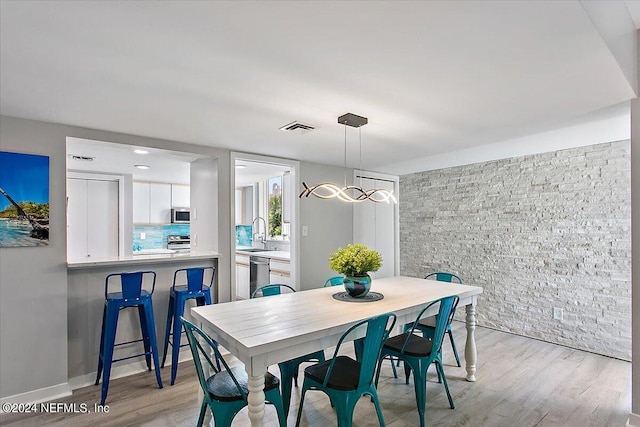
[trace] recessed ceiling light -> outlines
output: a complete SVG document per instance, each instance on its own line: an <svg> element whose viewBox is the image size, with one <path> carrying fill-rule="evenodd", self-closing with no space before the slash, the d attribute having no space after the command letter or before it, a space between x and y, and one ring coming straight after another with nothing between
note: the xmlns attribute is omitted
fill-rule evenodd
<svg viewBox="0 0 640 427"><path fill-rule="evenodd" d="M143 169L145 170L150 169L150 166L146 165L135 165L135 167L139 169Z"/></svg>
<svg viewBox="0 0 640 427"><path fill-rule="evenodd" d="M240 169L246 168L246 165L242 164L237 164L236 163L235 168Z"/></svg>
<svg viewBox="0 0 640 427"><path fill-rule="evenodd" d="M149 152L148 150L140 149L136 149L135 148L134 153L144 155L144 154L148 154Z"/></svg>

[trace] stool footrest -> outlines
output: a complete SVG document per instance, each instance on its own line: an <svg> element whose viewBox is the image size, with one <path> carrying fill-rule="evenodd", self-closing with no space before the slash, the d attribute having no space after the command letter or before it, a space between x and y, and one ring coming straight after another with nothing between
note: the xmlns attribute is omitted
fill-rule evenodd
<svg viewBox="0 0 640 427"><path fill-rule="evenodd" d="M125 357L117 359L113 359L111 363L125 360L137 357L145 356L149 356L152 355L152 352L144 352L146 353L142 353Z"/></svg>
<svg viewBox="0 0 640 427"><path fill-rule="evenodd" d="M114 347L130 344L144 341L144 338L142 338L140 339L134 340L126 342L118 343L114 344Z"/></svg>

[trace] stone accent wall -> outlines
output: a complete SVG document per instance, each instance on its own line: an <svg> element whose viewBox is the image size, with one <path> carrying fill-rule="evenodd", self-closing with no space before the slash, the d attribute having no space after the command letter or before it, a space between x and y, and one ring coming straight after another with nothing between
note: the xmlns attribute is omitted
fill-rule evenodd
<svg viewBox="0 0 640 427"><path fill-rule="evenodd" d="M631 359L631 218L630 141L615 142L400 176L400 250L401 274L420 278L433 271L449 271L459 275L465 283L482 286L485 290L479 299L477 314L478 325L627 360ZM553 307L563 309L563 320L553 320ZM464 310L458 310L457 319L464 320Z"/></svg>

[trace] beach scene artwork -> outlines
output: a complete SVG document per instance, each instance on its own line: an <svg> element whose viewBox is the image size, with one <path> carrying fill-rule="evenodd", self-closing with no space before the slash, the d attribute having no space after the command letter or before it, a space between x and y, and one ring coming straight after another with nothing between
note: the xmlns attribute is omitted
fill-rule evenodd
<svg viewBox="0 0 640 427"><path fill-rule="evenodd" d="M0 151L0 247L18 247L45 246L49 244L49 156L44 156Z"/></svg>

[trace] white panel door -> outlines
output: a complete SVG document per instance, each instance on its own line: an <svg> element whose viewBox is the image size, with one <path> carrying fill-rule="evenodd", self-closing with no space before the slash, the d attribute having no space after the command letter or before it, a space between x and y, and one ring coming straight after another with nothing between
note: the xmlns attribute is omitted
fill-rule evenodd
<svg viewBox="0 0 640 427"><path fill-rule="evenodd" d="M362 243L371 248L375 249L381 254L383 261L383 266L371 276L377 278L390 277L396 275L396 236L395 213L396 205L389 203L377 203L369 201L354 203L354 243ZM363 189L383 188L394 192L394 183L386 180L363 178L357 178L355 184L362 185Z"/></svg>
<svg viewBox="0 0 640 427"><path fill-rule="evenodd" d="M119 253L119 183L115 181L81 179L69 178L67 182L68 205L67 210L67 260L75 260L117 258Z"/></svg>
<svg viewBox="0 0 640 427"><path fill-rule="evenodd" d="M88 246L87 221L88 217L87 210L88 206L87 197L87 180L81 179L67 179L67 259L72 261L75 260L83 260L87 258L88 250Z"/></svg>
<svg viewBox="0 0 640 427"><path fill-rule="evenodd" d="M118 236L119 208L118 198L119 194L117 181L106 181L88 180L88 207L87 211L88 215L88 254L89 258L94 259L113 258L118 256L118 246L119 240Z"/></svg>

